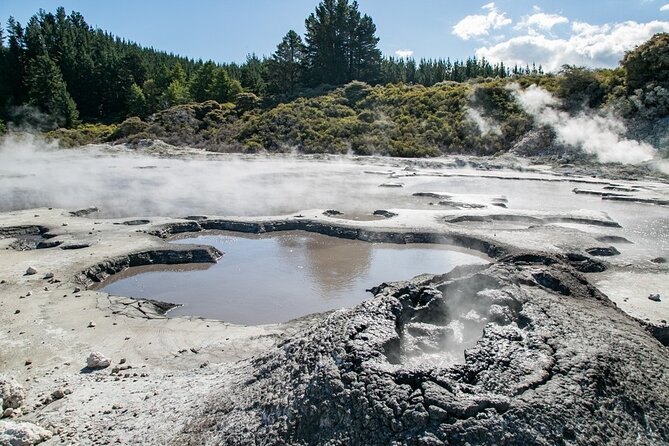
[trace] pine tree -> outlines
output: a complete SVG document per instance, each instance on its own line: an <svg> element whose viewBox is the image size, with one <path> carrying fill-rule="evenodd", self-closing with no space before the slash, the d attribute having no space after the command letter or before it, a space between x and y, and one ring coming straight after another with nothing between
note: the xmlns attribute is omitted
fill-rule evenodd
<svg viewBox="0 0 669 446"><path fill-rule="evenodd" d="M176 105L183 104L189 102L190 98L189 91L187 86L185 82L175 79L168 85L167 89L163 94L161 98L164 107L170 107Z"/></svg>
<svg viewBox="0 0 669 446"><path fill-rule="evenodd" d="M147 102L145 95L141 88L135 83L133 83L130 88L128 95L127 102L127 109L129 114L133 116L145 117L148 111Z"/></svg>
<svg viewBox="0 0 669 446"><path fill-rule="evenodd" d="M350 5L348 0L323 0L312 14L305 20L306 32L306 59L308 70L312 83L317 84L321 83L338 85L355 79L370 82L375 81L380 69L381 59L381 53L377 46L379 39L375 36L376 27L369 16L360 14L358 10L358 3L354 0Z"/></svg>
<svg viewBox="0 0 669 446"><path fill-rule="evenodd" d="M222 68L218 68L214 74L213 83L211 89L211 99L215 100L222 103L227 102L232 102L238 94L242 92L242 87L239 81L230 77L226 69Z"/></svg>
<svg viewBox="0 0 669 446"><path fill-rule="evenodd" d="M268 63L269 87L270 91L274 93L293 94L301 84L303 76L303 66L305 51L305 47L301 38L295 31L290 30L278 45L277 49Z"/></svg>
<svg viewBox="0 0 669 446"><path fill-rule="evenodd" d="M217 69L216 65L213 61L208 61L201 66L195 73L192 78L190 84L190 89L191 95L195 101L202 102L214 98L214 81Z"/></svg>
<svg viewBox="0 0 669 446"><path fill-rule="evenodd" d="M67 87L63 79L61 71L55 63L45 54L41 54L31 61L30 65L28 81L30 102L37 107L43 112L48 114L54 118L59 125L67 127L73 126L77 122L78 114L75 103L67 91Z"/></svg>
<svg viewBox="0 0 669 446"><path fill-rule="evenodd" d="M265 68L263 62L254 54L248 54L246 62L242 67L241 72L241 85L247 90L257 95L262 96L266 91L267 85L264 79L265 77Z"/></svg>

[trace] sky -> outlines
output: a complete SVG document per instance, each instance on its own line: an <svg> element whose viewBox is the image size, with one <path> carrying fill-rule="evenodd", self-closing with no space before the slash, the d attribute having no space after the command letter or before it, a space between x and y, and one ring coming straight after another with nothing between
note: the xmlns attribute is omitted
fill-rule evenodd
<svg viewBox="0 0 669 446"><path fill-rule="evenodd" d="M669 32L669 0L499 0L495 2L452 0L359 0L360 10L371 16L377 27L380 47L384 55L397 57L465 59L470 56L485 57L494 62L502 61L508 64L540 64L547 70L556 70L564 64L592 67L614 67L626 52L658 32ZM197 59L211 59L217 62L243 62L247 54L270 55L287 31L293 29L303 35L304 20L316 7L318 0L144 0L121 0L109 1L87 0L1 0L0 5L0 19L4 25L11 15L23 24L41 8L51 13L60 5L68 12L75 11L82 13L89 24L143 45Z"/></svg>

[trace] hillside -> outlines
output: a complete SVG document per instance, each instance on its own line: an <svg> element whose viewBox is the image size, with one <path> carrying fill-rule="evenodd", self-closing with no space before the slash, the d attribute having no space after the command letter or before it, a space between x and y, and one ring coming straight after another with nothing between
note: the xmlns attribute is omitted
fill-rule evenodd
<svg viewBox="0 0 669 446"><path fill-rule="evenodd" d="M70 145L91 141L133 143L147 139L160 139L171 144L198 147L213 151L278 152L379 154L408 157L420 157L456 153L487 155L513 150L522 155L548 155L564 157L583 157L584 138L561 134L560 125L595 126L587 132L611 133L624 152L628 137L635 140L629 144L644 147L653 146L666 154L669 143L667 120L669 113L669 93L666 75L669 35L659 35L627 56L617 70L589 70L567 66L559 74L525 75L506 78L482 78L459 82L442 82L432 86L401 84L372 85L355 81L320 96L299 98L289 102L267 106L255 95L248 93L240 94L236 103L201 102L178 105L156 113L143 120L135 116L116 126L60 131L50 134ZM535 90L544 94L542 110L536 109L529 96ZM556 117L550 123L544 119L548 110ZM589 155L604 151L607 147L596 147ZM611 137L602 138L604 144L610 143ZM635 80L640 71L644 80Z"/></svg>
<svg viewBox="0 0 669 446"><path fill-rule="evenodd" d="M652 146L666 155L669 145L669 34L659 34L624 57L619 68L592 70L567 65L558 73L544 73L541 67L511 67L473 58L464 61L381 58L372 18L359 12L357 3L323 1L308 19L305 39L290 30L270 58L251 55L244 64L218 64L211 61L196 61L129 42L89 26L80 14L59 8L54 15L40 10L25 26L9 19L7 45L0 39L0 134L8 128L46 131L66 147L98 142L136 143L141 140L153 139L215 151L379 154L408 157L420 157L456 153L491 155L512 150L521 155L594 156L601 160L628 161L624 153L628 145L646 155L632 157L632 163L649 159ZM588 147L587 135L594 130L574 127L590 126L604 137L601 144L613 141L615 155L605 155L606 147ZM341 53L331 53L333 26L357 30L357 38L335 42ZM357 60L353 63L332 64L336 61Z"/></svg>

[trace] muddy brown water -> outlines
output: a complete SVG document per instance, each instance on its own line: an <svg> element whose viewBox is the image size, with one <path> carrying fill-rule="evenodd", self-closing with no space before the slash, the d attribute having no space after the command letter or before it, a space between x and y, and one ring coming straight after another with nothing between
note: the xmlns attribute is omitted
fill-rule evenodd
<svg viewBox="0 0 669 446"><path fill-rule="evenodd" d="M353 306L373 296L365 290L388 281L405 280L424 273L444 273L458 265L488 262L479 255L435 245L420 244L408 245L377 244L329 237L317 234L294 232L274 235L252 236L227 233L175 240L179 244L205 244L217 247L225 254L218 263L212 266L160 267L147 267L133 268L119 275L101 289L105 292L116 295L153 299L184 304L168 313L170 317L189 316L210 318L238 324L249 325L283 322L310 314Z"/></svg>

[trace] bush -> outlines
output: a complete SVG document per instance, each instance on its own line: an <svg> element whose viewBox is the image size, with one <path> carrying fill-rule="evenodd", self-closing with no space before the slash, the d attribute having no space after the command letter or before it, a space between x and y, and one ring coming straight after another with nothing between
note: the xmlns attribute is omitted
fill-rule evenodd
<svg viewBox="0 0 669 446"><path fill-rule="evenodd" d="M49 132L45 134L46 139L58 140L61 147L75 147L89 144L93 144L105 142L117 129L117 125L91 124L83 124L71 129L60 128Z"/></svg>
<svg viewBox="0 0 669 446"><path fill-rule="evenodd" d="M651 39L634 50L627 53L623 59L622 65L626 73L626 77L628 93L633 94L636 90L645 88L649 84L653 83L658 86L669 88L669 33L661 33L655 35Z"/></svg>
<svg viewBox="0 0 669 446"><path fill-rule="evenodd" d="M108 138L109 141L114 141L130 137L130 136L146 131L150 125L143 121L138 117L131 117L122 122L118 127Z"/></svg>

